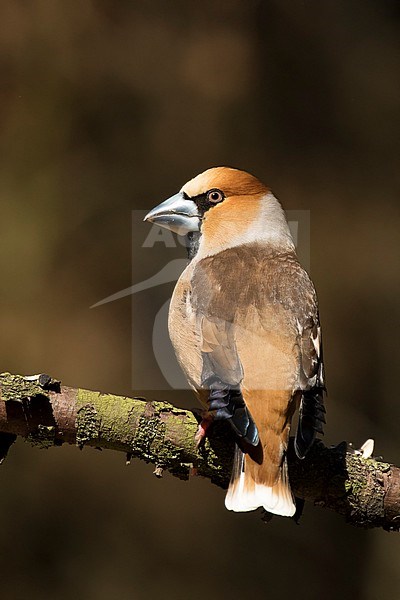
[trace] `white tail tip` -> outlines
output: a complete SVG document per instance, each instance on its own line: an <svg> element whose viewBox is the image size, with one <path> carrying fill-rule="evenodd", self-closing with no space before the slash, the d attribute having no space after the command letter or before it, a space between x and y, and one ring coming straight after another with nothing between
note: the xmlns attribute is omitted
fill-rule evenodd
<svg viewBox="0 0 400 600"><path fill-rule="evenodd" d="M252 481L247 481L246 476L244 471L241 472L239 477L231 482L225 500L225 505L227 509L237 512L247 512L262 507L267 511L274 514L291 517L295 514L296 508L293 496L290 487L287 471L286 460L281 467L281 479L272 487Z"/></svg>

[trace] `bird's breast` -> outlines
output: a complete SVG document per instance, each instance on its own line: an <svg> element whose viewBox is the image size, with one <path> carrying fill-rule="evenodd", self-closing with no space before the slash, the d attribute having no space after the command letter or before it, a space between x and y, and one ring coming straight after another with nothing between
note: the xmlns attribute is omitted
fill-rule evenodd
<svg viewBox="0 0 400 600"><path fill-rule="evenodd" d="M198 389L201 385L202 360L201 351L201 344L200 333L198 325L198 315L195 310L192 303L192 287L191 282L193 267L191 262L180 277L175 287L171 300L169 312L168 326L170 338L178 361L186 376L189 382L194 387Z"/></svg>

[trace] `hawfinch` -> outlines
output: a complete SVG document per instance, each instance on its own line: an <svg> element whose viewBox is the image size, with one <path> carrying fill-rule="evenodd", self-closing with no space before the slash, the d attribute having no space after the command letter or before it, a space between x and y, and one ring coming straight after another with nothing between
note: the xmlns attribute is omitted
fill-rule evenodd
<svg viewBox="0 0 400 600"><path fill-rule="evenodd" d="M286 516L294 515L296 508L289 482L286 454L292 417L297 407L300 411L294 449L300 459L305 456L325 421L323 399L324 390L321 333L315 289L308 275L299 264L285 215L277 199L258 179L246 172L226 167L218 167L207 170L185 184L180 192L150 211L144 219L187 237L189 263L176 284L169 311L169 333L178 360L191 386L207 411L199 430L199 439L204 435L207 424L213 419L227 419L237 439L232 474L225 502L227 508L234 511L250 511L262 506L268 512Z"/></svg>

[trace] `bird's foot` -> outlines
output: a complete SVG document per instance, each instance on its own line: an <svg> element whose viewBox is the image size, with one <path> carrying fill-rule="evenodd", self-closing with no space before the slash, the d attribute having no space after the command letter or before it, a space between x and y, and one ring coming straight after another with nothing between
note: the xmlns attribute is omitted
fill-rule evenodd
<svg viewBox="0 0 400 600"><path fill-rule="evenodd" d="M198 428L195 438L196 448L198 448L207 435L207 431L212 423L213 419L212 415L207 412L205 412L199 425Z"/></svg>

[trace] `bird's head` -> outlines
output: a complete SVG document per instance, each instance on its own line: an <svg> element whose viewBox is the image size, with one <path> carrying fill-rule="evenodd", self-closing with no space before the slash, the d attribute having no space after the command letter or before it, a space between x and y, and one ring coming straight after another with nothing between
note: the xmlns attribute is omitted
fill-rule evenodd
<svg viewBox="0 0 400 600"><path fill-rule="evenodd" d="M203 172L185 184L179 192L150 211L143 220L157 224L180 235L192 235L196 232L200 233L199 254L203 256L215 254L227 248L255 242L268 243L293 251L294 247L284 213L279 203L266 186L251 174L241 170L225 167L214 167Z"/></svg>

